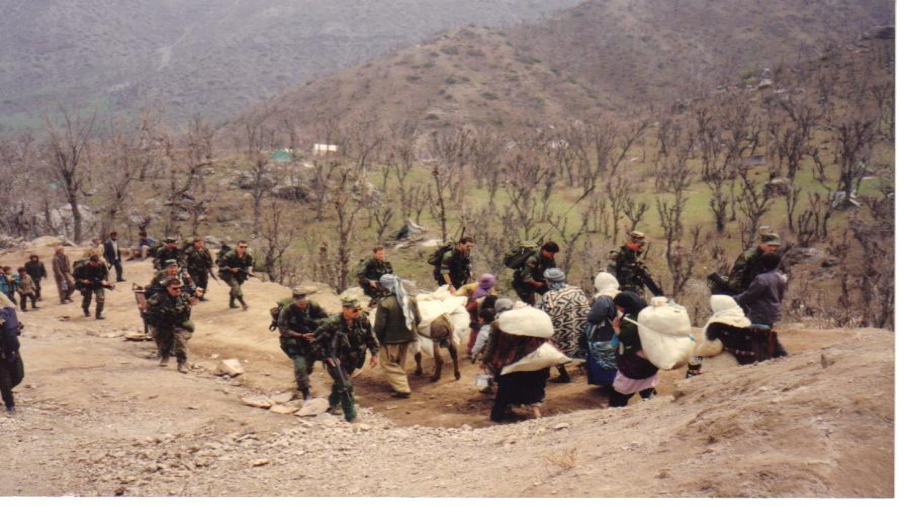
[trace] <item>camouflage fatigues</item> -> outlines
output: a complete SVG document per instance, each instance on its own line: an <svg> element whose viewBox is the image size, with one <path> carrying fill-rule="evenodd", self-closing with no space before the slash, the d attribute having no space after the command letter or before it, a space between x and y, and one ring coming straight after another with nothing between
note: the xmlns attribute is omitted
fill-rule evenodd
<svg viewBox="0 0 904 506"><path fill-rule="evenodd" d="M248 277L248 271L254 264L251 254L246 252L243 257L239 257L236 250L232 250L224 255L220 267L220 276L230 287L230 297L241 300L243 296L241 286ZM228 269L231 268L239 269L236 273Z"/></svg>
<svg viewBox="0 0 904 506"><path fill-rule="evenodd" d="M293 362L297 389L302 390L310 388L309 372L318 358L314 348L310 342L302 337L303 334L312 333L316 330L321 321L329 316L316 302L308 301L307 308L301 309L296 305L296 301L289 299L288 305L284 306L280 312L278 320L278 326L280 333L280 347Z"/></svg>
<svg viewBox="0 0 904 506"><path fill-rule="evenodd" d="M187 351L186 344L194 330L194 325L191 321L191 296L184 291L175 297L166 292L157 294L148 299L145 315L149 324L152 328L152 336L158 348L158 356L162 358L170 356L174 354L180 364L187 360Z"/></svg>
<svg viewBox="0 0 904 506"><path fill-rule="evenodd" d="M620 290L624 291L627 290L632 291L642 296L645 294L644 287L648 286L652 291L656 290L645 281L645 275L650 276L649 272L640 258L642 251L635 251L630 249L626 246L622 246L619 250L614 250L610 255L609 271L616 277L619 283Z"/></svg>
<svg viewBox="0 0 904 506"><path fill-rule="evenodd" d="M155 251L153 264L155 269L159 270L164 267L166 261L172 259L176 260L180 268L185 267L186 263L185 257L185 253L177 247L169 248L164 243Z"/></svg>
<svg viewBox="0 0 904 506"><path fill-rule="evenodd" d="M441 287L446 284L442 274L448 274L453 287L457 289L472 278L470 254L461 252L457 247L455 247L445 253L439 265L434 270L434 277Z"/></svg>
<svg viewBox="0 0 904 506"><path fill-rule="evenodd" d="M767 272L760 260L764 252L758 247L754 247L744 251L739 255L734 264L730 273L728 281L728 288L735 294L739 294L744 292L758 275Z"/></svg>
<svg viewBox="0 0 904 506"><path fill-rule="evenodd" d="M315 333L314 345L321 350L323 358L335 358L339 360L339 367L327 366L328 371L334 381L329 399L330 406L341 405L347 421L356 418L354 390L350 380L351 373L364 365L368 349L374 357L378 354L378 345L369 322L365 316L361 315L348 323L340 313L324 321L320 327Z"/></svg>
<svg viewBox="0 0 904 506"><path fill-rule="evenodd" d="M549 259L545 257L538 251L529 256L524 262L521 268L514 272L512 287L516 292L520 299L527 304L533 305L535 300L535 294L543 295L549 289L545 286L539 289L533 287L528 281L531 280L539 282L546 282L543 274L547 269L556 267L555 259Z"/></svg>
<svg viewBox="0 0 904 506"><path fill-rule="evenodd" d="M213 265L213 260L210 251L205 247L199 249L192 245L186 252L186 265L189 274L198 287L202 288L206 292L208 285L209 272Z"/></svg>
<svg viewBox="0 0 904 506"><path fill-rule="evenodd" d="M74 274L75 282L77 288L83 296L82 307L85 312L89 312L92 296L93 295L96 301L96 315L100 315L103 311L105 299L105 288L103 285L107 283L109 272L107 266L103 262L99 262L97 266L92 266L89 262L85 262L75 269Z"/></svg>
<svg viewBox="0 0 904 506"><path fill-rule="evenodd" d="M168 279L179 279L183 284L183 291L186 293L194 293L195 287L190 277L185 275L184 271L177 272L175 276L170 276L165 269L155 273L155 274L150 282L145 288L145 295L149 298L156 294L165 292L165 284Z"/></svg>
<svg viewBox="0 0 904 506"><path fill-rule="evenodd" d="M374 300L383 297L388 294L379 283L380 278L385 274L393 274L393 269L390 262L380 260L372 257L362 262L356 274L359 285L365 291L363 292ZM368 281L375 281L377 284L377 288L372 287Z"/></svg>

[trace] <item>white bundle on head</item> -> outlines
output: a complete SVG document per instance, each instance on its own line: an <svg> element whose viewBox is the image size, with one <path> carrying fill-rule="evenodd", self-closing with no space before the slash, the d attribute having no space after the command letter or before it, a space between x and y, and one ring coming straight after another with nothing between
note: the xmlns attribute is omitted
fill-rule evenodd
<svg viewBox="0 0 904 506"><path fill-rule="evenodd" d="M695 341L691 334L691 326L688 314L684 307L674 303L670 303L665 297L654 297L648 306L639 313L637 322L642 348L649 361L661 369L669 370L685 365L692 357L695 346Z"/></svg>

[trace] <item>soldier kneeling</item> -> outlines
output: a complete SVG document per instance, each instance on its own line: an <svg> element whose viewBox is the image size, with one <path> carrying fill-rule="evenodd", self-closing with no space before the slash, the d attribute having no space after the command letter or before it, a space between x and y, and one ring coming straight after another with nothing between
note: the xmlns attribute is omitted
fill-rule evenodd
<svg viewBox="0 0 904 506"><path fill-rule="evenodd" d="M146 313L147 319L152 328L152 335L158 348L158 355L160 359L160 366L165 367L168 363L170 355L175 354L178 366L178 372L187 374L187 350L186 345L194 330L194 325L191 321L191 307L198 303L201 289L197 289L192 295L183 292L183 283L178 279L170 279L165 282L166 291L155 295L148 300Z"/></svg>

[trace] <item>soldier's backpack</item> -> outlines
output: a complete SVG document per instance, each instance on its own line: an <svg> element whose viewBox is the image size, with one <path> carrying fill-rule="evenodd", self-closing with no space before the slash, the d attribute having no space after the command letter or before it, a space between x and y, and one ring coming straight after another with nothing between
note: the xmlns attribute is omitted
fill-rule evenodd
<svg viewBox="0 0 904 506"><path fill-rule="evenodd" d="M271 308L270 313L272 320L268 330L272 331L277 330L279 316L283 308L292 303L294 298L288 297L278 301L275 307Z"/></svg>
<svg viewBox="0 0 904 506"><path fill-rule="evenodd" d="M435 267L439 267L442 262L443 256L454 248L454 243L449 242L442 245L433 252L427 259L427 263Z"/></svg>
<svg viewBox="0 0 904 506"><path fill-rule="evenodd" d="M223 259L225 256L231 249L228 245L224 243L219 250L216 256L216 265L219 267L223 267Z"/></svg>
<svg viewBox="0 0 904 506"><path fill-rule="evenodd" d="M507 268L516 270L521 269L529 256L538 252L539 248L538 244L532 241L525 241L518 242L518 245L507 253L504 257L503 262Z"/></svg>

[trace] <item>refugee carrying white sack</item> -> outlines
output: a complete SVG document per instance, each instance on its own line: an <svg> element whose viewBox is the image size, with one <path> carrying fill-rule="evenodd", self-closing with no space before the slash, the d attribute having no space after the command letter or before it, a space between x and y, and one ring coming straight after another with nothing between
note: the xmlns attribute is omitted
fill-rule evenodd
<svg viewBox="0 0 904 506"><path fill-rule="evenodd" d="M657 367L663 370L670 370L686 365L693 355L695 347L695 341L691 335L691 326L688 314L684 307L669 301L664 297L654 297L648 306L639 313L637 324L643 351L648 360Z"/></svg>
<svg viewBox="0 0 904 506"><path fill-rule="evenodd" d="M718 323L740 328L745 328L750 326L751 322L744 314L743 310L731 296L723 295L712 295L710 302L713 313L702 330L704 338L699 340L696 345L695 355L702 357L712 357L720 354L723 350L723 345L720 339L709 340L706 336L710 325L714 323Z"/></svg>
<svg viewBox="0 0 904 506"><path fill-rule="evenodd" d="M501 313L498 319L500 330L505 333L515 337L519 336L549 339L554 335L554 329L552 321L546 313L533 307L528 306L511 310ZM517 372L532 372L567 363L571 360L548 341L532 352L514 363L506 366L501 371L502 375Z"/></svg>

